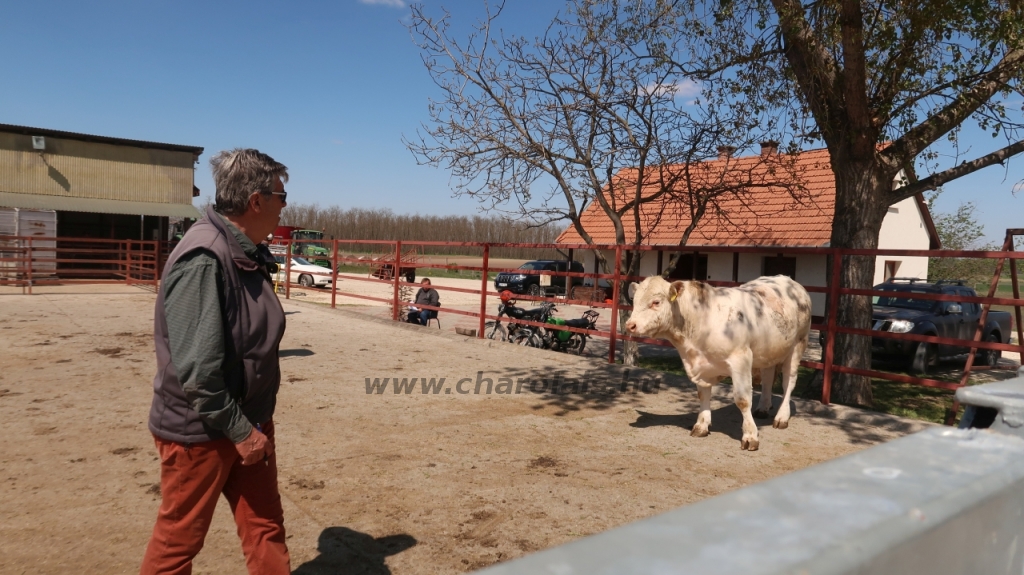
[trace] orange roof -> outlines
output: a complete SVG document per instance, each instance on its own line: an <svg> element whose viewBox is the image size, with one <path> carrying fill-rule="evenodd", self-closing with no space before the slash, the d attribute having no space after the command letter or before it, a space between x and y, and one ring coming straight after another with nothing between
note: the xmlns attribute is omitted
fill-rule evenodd
<svg viewBox="0 0 1024 575"><path fill-rule="evenodd" d="M826 148L802 152L796 155L778 154L767 156L756 155L673 166L674 171L690 170L695 187L711 180L739 180L752 184L740 193L722 197L698 222L686 245L729 246L745 245L766 246L823 246L830 241L835 199L835 182ZM691 220L688 200L677 194L640 205L640 223L645 245L677 245ZM594 201L582 212L581 222L596 244L615 244L614 226L601 207ZM585 243L571 224L558 238L556 242L574 244ZM622 216L628 243L635 234L632 211ZM616 182L620 184L636 173L635 169L623 170L616 175ZM619 202L627 194L616 185ZM793 191L787 189L782 181L794 181ZM650 195L655 189L654 185L645 185L644 191Z"/></svg>

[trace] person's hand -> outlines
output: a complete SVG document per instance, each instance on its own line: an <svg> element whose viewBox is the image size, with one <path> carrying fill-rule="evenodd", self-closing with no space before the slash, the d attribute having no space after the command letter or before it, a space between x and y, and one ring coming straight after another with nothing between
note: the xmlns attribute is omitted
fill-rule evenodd
<svg viewBox="0 0 1024 575"><path fill-rule="evenodd" d="M274 446L262 432L253 427L250 434L241 442L234 445L241 458L242 457L242 465L251 465L263 461L273 454L274 450Z"/></svg>

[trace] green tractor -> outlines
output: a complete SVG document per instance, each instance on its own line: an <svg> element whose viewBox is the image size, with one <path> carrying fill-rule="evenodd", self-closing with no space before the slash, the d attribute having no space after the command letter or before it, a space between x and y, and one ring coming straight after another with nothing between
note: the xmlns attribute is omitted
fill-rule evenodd
<svg viewBox="0 0 1024 575"><path fill-rule="evenodd" d="M293 244L293 254L302 257L314 265L318 265L331 269L331 264L330 253L323 241L323 231L302 229L304 230L293 230L291 233L291 239L296 240L314 240Z"/></svg>

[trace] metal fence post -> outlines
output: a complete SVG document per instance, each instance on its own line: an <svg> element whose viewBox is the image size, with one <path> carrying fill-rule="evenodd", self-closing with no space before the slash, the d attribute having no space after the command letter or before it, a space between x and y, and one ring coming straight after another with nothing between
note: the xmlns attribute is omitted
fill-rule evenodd
<svg viewBox="0 0 1024 575"><path fill-rule="evenodd" d="M615 363L615 358L618 324L618 309L620 293L620 272L621 246L616 246L613 279L613 296L611 318L611 326L609 344L609 350L608 363Z"/></svg>
<svg viewBox="0 0 1024 575"><path fill-rule="evenodd" d="M393 320L398 322L399 316L399 290L401 254L401 241L397 240L395 247L395 260L392 271L393 275Z"/></svg>
<svg viewBox="0 0 1024 575"><path fill-rule="evenodd" d="M132 243L129 239L126 244L125 258L125 262L126 276L125 282L127 286L131 286L132 264Z"/></svg>
<svg viewBox="0 0 1024 575"><path fill-rule="evenodd" d="M32 263L33 257L32 238L28 236L26 245L27 269L28 295L32 295L33 277L33 267Z"/></svg>
<svg viewBox="0 0 1024 575"><path fill-rule="evenodd" d="M292 255L292 240L284 240L286 251L285 257L286 261L285 268L285 293L286 299L290 299L290 274Z"/></svg>
<svg viewBox="0 0 1024 575"><path fill-rule="evenodd" d="M336 306L336 300L338 280L338 240L332 240L333 245L332 258L332 286L331 307L333 310Z"/></svg>
<svg viewBox="0 0 1024 575"><path fill-rule="evenodd" d="M484 338L484 333L486 306L489 262L489 244L484 243L481 287L481 294L480 313L478 331L478 338Z"/></svg>
<svg viewBox="0 0 1024 575"><path fill-rule="evenodd" d="M837 313L839 304L839 293L841 277L842 253L839 249L834 249L832 257L832 280L829 288L828 315L826 333L826 342L823 361L823 382L821 402L826 405L830 404L830 399L833 359L836 334Z"/></svg>

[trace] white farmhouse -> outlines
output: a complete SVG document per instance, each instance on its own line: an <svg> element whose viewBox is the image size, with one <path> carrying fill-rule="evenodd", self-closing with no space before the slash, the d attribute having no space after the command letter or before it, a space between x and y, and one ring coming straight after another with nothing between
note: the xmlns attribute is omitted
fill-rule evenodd
<svg viewBox="0 0 1024 575"><path fill-rule="evenodd" d="M825 149L806 151L794 156L777 153L777 144L765 143L759 156L732 157L728 149L723 149L718 159L700 163L700 171L688 166L695 173L720 173L724 169L743 171L745 165L753 172L764 172L773 157L787 159L788 171L803 184L788 190L785 186L753 185L737 197L718 202L719 211L710 210L699 221L671 278L745 282L763 275L785 274L806 286L826 286L827 271L826 256L786 253L786 247L829 247L835 203L835 181ZM890 207L880 230L879 249L928 250L942 247L923 198L919 195L901 201ZM679 194L666 200L643 204L639 221L646 246L678 246L684 232L690 222L690 208ZM928 278L928 261L927 257L878 256L875 268L875 284L892 277ZM596 244L615 244L614 228L599 205L592 203L581 215L582 224ZM640 276L660 275L674 251L644 251L640 267ZM704 246L754 246L780 248L774 255L700 251ZM558 238L558 243L573 244L586 243L571 225ZM812 314L820 318L824 313L825 295L814 293ZM635 236L635 230L630 230L631 216L622 217L627 238ZM586 264L587 270L597 272L597 256ZM609 252L604 255L611 260L614 254ZM780 172L770 170L776 179Z"/></svg>

